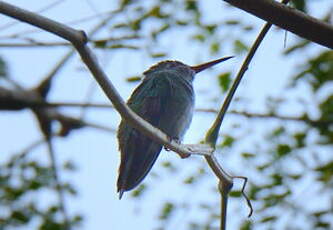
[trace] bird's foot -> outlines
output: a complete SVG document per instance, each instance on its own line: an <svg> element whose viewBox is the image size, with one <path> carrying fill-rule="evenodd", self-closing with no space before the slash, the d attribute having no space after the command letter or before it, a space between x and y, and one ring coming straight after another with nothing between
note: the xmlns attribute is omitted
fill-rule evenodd
<svg viewBox="0 0 333 230"><path fill-rule="evenodd" d="M170 142L174 141L178 144L182 144L181 143L178 137L173 137L167 136L169 141ZM165 151L170 151L170 149L168 149L165 145L164 148Z"/></svg>
<svg viewBox="0 0 333 230"><path fill-rule="evenodd" d="M179 138L177 137L171 138L173 137L168 137L170 142L173 141L174 141L178 144L181 144L181 142ZM182 159L187 158L191 155L189 154L177 153ZM168 149L168 148L164 146L164 148L166 151L170 151L170 149Z"/></svg>

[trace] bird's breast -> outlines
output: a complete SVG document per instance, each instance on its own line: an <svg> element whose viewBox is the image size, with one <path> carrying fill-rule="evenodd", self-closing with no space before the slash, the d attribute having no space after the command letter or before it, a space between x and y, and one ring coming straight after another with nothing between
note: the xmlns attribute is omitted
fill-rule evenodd
<svg viewBox="0 0 333 230"><path fill-rule="evenodd" d="M185 80L181 78L175 78L177 79L172 79L171 84L171 90L170 97L165 105L165 113L161 117L160 128L167 134L171 137L174 138L182 139L191 122L193 114L194 102L194 95L192 83Z"/></svg>

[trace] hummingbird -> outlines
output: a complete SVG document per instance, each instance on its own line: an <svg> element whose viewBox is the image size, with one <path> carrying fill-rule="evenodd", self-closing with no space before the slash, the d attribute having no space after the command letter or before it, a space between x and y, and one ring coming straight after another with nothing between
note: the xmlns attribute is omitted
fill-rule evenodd
<svg viewBox="0 0 333 230"><path fill-rule="evenodd" d="M179 142L181 141L192 120L195 97L193 87L194 76L198 73L214 65L232 58L232 56L229 56L195 66L189 66L178 61L163 61L158 63L143 73L144 78L140 85L133 92L127 103L130 108L145 120L165 133L169 138ZM120 199L125 191L131 190L141 183L153 166L162 149L162 145L152 140L122 120L119 126L117 136L119 144L119 149L121 153L121 161L119 169L119 175L117 183L117 190Z"/></svg>

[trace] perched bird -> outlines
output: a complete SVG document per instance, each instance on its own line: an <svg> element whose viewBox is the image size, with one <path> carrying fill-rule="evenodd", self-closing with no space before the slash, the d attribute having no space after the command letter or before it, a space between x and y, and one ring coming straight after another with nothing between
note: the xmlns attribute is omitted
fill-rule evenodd
<svg viewBox="0 0 333 230"><path fill-rule="evenodd" d="M229 59L230 57L225 57L210 62L195 66L189 66L177 61L163 61L153 66L148 70L143 73L144 78L140 85L136 88L127 103L130 108L145 120L161 130L174 140L181 141L185 132L188 128L192 119L194 104L193 79L196 74L216 64ZM118 133L119 148L121 153L121 163L119 169L119 175L117 184L120 200L124 191L128 191L136 187L145 177L151 169L163 147L162 145L151 140L151 139L132 127L122 120L119 126Z"/></svg>

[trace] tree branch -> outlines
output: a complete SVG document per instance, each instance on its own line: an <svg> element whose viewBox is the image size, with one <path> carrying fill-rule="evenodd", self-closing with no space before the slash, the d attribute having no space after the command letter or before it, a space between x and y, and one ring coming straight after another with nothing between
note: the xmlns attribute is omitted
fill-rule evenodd
<svg viewBox="0 0 333 230"><path fill-rule="evenodd" d="M0 13L7 15L21 21L40 28L44 30L52 33L69 41L76 47L86 43L87 41L87 37L83 31L79 31L60 23L29 11L25 10L7 3L0 1Z"/></svg>
<svg viewBox="0 0 333 230"><path fill-rule="evenodd" d="M328 48L333 49L333 27L328 24L310 16L296 9L294 9L278 2L270 0L223 0L229 3L260 18L268 22L276 25L284 29L294 33L299 36L319 44Z"/></svg>
<svg viewBox="0 0 333 230"><path fill-rule="evenodd" d="M75 30L67 26L42 16L37 15L32 12L16 7L2 1L0 1L0 13L1 13L19 20L30 24L57 35L71 42L79 53L83 61L89 69L100 86L109 99L110 99L114 106L124 119L133 127L139 130L152 139L162 144L169 149L182 154L187 154L210 155L213 149L207 146L201 145L196 145L188 146L179 144L175 141L170 139L167 135L147 122L131 110L124 102L114 86L109 80L96 60L90 49L86 46L87 38L84 32Z"/></svg>
<svg viewBox="0 0 333 230"><path fill-rule="evenodd" d="M59 171L57 165L57 161L54 150L51 135L50 137L46 137L45 140L47 145L50 163L53 175L53 177L55 185L55 189L57 193L59 202L59 208L63 216L63 220L64 230L70 230L71 228L69 216L67 210L65 199L65 195L60 178Z"/></svg>
<svg viewBox="0 0 333 230"><path fill-rule="evenodd" d="M207 133L205 138L205 142L215 149L216 143L218 138L218 134L221 127L222 122L227 111L229 107L233 97L253 57L259 46L272 25L271 23L266 23L262 29L259 34L247 55L240 69L239 70L233 83L215 120L213 124ZM220 229L225 230L226 226L227 206L228 194L231 189L233 185L233 178L224 171L216 159L215 159L213 154L210 156L205 156L207 162L214 171L220 180L219 182L219 186L221 197L221 220ZM215 171L223 172L223 175L219 176L217 174ZM285 4L289 2L289 0L281 0ZM219 166L220 170L216 170Z"/></svg>

